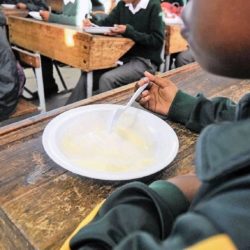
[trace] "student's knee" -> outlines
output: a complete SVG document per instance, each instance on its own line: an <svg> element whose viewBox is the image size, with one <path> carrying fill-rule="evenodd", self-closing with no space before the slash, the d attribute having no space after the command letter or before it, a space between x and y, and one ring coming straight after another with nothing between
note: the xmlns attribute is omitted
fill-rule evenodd
<svg viewBox="0 0 250 250"><path fill-rule="evenodd" d="M115 84L114 83L115 81L112 75L107 72L105 73L100 77L99 82L99 88L100 92L104 92L112 89L115 88Z"/></svg>

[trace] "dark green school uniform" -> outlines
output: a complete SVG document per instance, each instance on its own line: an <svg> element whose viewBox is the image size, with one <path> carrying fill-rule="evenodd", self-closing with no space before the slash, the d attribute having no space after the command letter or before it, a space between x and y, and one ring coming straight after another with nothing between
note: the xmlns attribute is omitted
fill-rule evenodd
<svg viewBox="0 0 250 250"><path fill-rule="evenodd" d="M87 226L81 229L70 242L71 249L115 249L124 250L131 249L156 250L165 249L174 250L183 249L205 239L209 239L213 236L224 234L228 235L238 249L247 250L250 246L249 232L250 218L249 214L250 208L250 120L250 94L244 96L237 105L228 99L224 98L216 98L209 100L202 96L192 97L179 91L170 109L169 118L184 124L192 130L199 131L205 127L200 136L196 148L196 172L203 185L190 205L180 190L172 184L165 181L157 181L148 186L138 182L128 184L116 190L106 201L93 221ZM210 249L218 249L216 246Z"/></svg>
<svg viewBox="0 0 250 250"><path fill-rule="evenodd" d="M96 24L103 26L112 26L115 24L127 25L125 33L121 35L131 39L136 43L126 54L121 60L126 62L126 58L139 57L150 59L154 64L158 66L162 63L161 54L163 44L164 40L164 25L160 14L161 12L161 8L158 0L150 0L146 9L142 9L134 14L132 13L123 1L118 2L117 6L111 12L105 19L97 21Z"/></svg>

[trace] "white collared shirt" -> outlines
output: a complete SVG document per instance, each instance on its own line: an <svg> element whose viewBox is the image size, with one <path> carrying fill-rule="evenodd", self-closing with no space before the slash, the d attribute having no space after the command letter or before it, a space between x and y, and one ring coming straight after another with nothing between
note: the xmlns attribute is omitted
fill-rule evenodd
<svg viewBox="0 0 250 250"><path fill-rule="evenodd" d="M140 0L140 1L136 6L135 8L134 8L132 3L129 3L125 5L125 6L129 8L130 11L134 14L135 14L141 9L146 9L149 2L149 0Z"/></svg>
<svg viewBox="0 0 250 250"><path fill-rule="evenodd" d="M64 4L65 5L66 5L71 2L74 4L75 0L63 0ZM84 0L82 0L82 1L83 1Z"/></svg>

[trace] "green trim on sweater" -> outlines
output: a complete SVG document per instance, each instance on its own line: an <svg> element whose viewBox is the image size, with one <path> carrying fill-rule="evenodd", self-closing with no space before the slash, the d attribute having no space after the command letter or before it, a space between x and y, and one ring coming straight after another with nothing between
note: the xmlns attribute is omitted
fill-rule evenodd
<svg viewBox="0 0 250 250"><path fill-rule="evenodd" d="M171 106L168 114L168 118L175 121L180 123L185 124L188 120L195 104L197 98L189 95L179 90L177 93L175 98Z"/></svg>
<svg viewBox="0 0 250 250"><path fill-rule="evenodd" d="M187 211L190 205L190 203L189 202L185 196L179 188L173 184L167 181L163 180L157 180L159 181L155 181L148 186L155 191L164 201L168 206L172 213L174 217L176 217L181 214Z"/></svg>

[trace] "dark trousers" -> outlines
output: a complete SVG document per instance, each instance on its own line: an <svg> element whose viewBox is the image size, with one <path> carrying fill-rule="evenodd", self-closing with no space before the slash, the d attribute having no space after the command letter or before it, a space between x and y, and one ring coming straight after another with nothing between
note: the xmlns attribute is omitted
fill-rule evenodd
<svg viewBox="0 0 250 250"><path fill-rule="evenodd" d="M41 56L42 72L43 79L45 92L48 92L58 90L58 86L56 84L55 80L53 76L53 64L52 59L49 58L44 56Z"/></svg>
<svg viewBox="0 0 250 250"><path fill-rule="evenodd" d="M144 71L148 71L155 74L157 67L148 59L137 57L134 58L131 58L128 62L123 65L110 70L111 69L100 70L94 71L93 77L94 89L95 90L99 88L99 93L105 92L112 89L123 86L138 80L144 76ZM86 73L82 72L79 80L76 86L68 100L66 104L69 104L86 98L86 92L87 94L86 88L87 82Z"/></svg>

